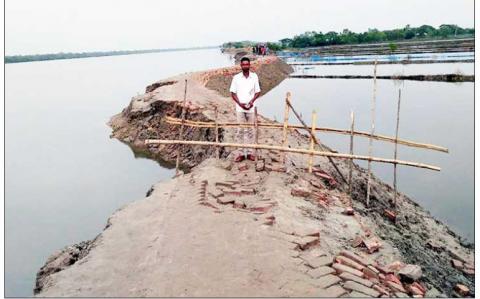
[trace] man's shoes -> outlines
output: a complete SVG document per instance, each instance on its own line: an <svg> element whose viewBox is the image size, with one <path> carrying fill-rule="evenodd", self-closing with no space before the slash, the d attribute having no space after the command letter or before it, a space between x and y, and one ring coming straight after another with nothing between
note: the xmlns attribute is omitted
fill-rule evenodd
<svg viewBox="0 0 480 299"><path fill-rule="evenodd" d="M255 161L255 156L251 154L248 154L247 156L247 160L248 159L252 161Z"/></svg>
<svg viewBox="0 0 480 299"><path fill-rule="evenodd" d="M245 156L244 155L240 155L236 157L234 161L236 162L240 162L244 160L245 158Z"/></svg>

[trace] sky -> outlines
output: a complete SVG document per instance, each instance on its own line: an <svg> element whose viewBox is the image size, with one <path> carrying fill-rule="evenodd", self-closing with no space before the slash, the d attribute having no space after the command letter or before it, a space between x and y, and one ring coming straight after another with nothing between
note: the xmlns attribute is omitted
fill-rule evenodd
<svg viewBox="0 0 480 299"><path fill-rule="evenodd" d="M310 31L340 31L347 28L355 32L362 32L372 28L383 30L403 27L408 24L415 26L426 24L437 27L442 24L456 24L462 27L474 27L474 0L297 0L293 1L253 0L75 0L5 0L5 55L13 55L120 50L129 50L221 45L223 42L242 40L273 41Z"/></svg>

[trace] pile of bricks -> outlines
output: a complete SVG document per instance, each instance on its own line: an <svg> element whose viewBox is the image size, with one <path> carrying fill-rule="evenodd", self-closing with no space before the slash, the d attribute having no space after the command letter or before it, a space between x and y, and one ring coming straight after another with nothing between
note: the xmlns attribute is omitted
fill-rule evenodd
<svg viewBox="0 0 480 299"><path fill-rule="evenodd" d="M425 286L418 281L402 279L389 268L382 266L375 262L370 261L368 258L347 250L341 251L337 256L333 257L322 252L313 250L314 251L304 253L299 256L309 269L307 273L311 278L315 280L315 284L323 289L322 293L318 296L341 297L339 296L352 297L424 297L426 290ZM404 265L400 270L407 266Z"/></svg>

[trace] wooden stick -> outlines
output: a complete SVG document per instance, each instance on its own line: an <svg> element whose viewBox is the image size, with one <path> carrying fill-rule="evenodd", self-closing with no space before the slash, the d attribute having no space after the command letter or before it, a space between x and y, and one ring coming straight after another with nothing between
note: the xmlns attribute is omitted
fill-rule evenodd
<svg viewBox="0 0 480 299"><path fill-rule="evenodd" d="M283 147L287 147L288 141L288 130L289 110L289 106L288 104L290 100L291 94L290 92L287 92L286 96L284 112L283 134L282 145ZM282 156L283 163L285 163L286 159L286 155L285 152Z"/></svg>
<svg viewBox="0 0 480 299"><path fill-rule="evenodd" d="M217 144L219 141L218 121L218 107L215 107L215 140ZM216 150L216 159L219 159L219 148L217 145Z"/></svg>
<svg viewBox="0 0 480 299"><path fill-rule="evenodd" d="M397 144L413 147L428 149L448 153L448 149L440 146L422 143L406 140L398 139ZM355 136L371 138L381 141L395 143L395 139L396 138L382 135L371 135L371 133L360 131L354 131L353 133ZM314 130L329 133L334 133L346 135L351 135L351 130L347 130L324 127L316 127ZM206 122L185 120L185 125L195 127L209 127L214 128L215 124L212 122ZM252 124L247 124L232 122L227 122L225 123L218 123L218 127L252 127ZM276 123L257 123L258 127L262 128L277 129L282 129L285 125ZM165 116L164 121L170 124L181 124L181 119ZM288 124L287 129L298 129L302 130L306 129L311 131L311 126L306 128L302 125L294 125Z"/></svg>
<svg viewBox="0 0 480 299"><path fill-rule="evenodd" d="M372 101L371 114L372 119L371 122L371 135L375 134L374 133L375 127L375 117L376 95L376 80L377 66L377 62L375 59L374 70L374 85ZM370 196L371 171L371 161L368 161L368 169L367 186L367 190L366 203L367 207L369 206ZM368 155L372 157L372 143L373 139L369 137L369 146Z"/></svg>
<svg viewBox="0 0 480 299"><path fill-rule="evenodd" d="M258 126L258 114L257 107L254 107L254 117L255 135L255 144L258 144L258 137L259 133ZM259 161L258 160L258 150L256 150L255 153L255 162Z"/></svg>
<svg viewBox="0 0 480 299"><path fill-rule="evenodd" d="M301 122L305 129L309 128L308 127L305 122L304 122L300 116L295 110L288 99L287 98L287 103L290 107L290 108L299 121ZM329 155L327 157L329 161L333 166L337 172L340 176L343 181L343 182L347 183L347 182L343 175L340 171L337 166ZM312 131L308 131L316 144L318 145L320 149L325 150L325 149L320 143L317 139L315 135L310 132Z"/></svg>
<svg viewBox="0 0 480 299"><path fill-rule="evenodd" d="M183 134L185 118L186 110L186 103L187 83L187 79L185 79L185 83L184 96L182 109L181 118L182 120L179 135L179 140L182 140L183 138ZM180 147L177 147L177 153L176 151L177 156L176 161L176 175L180 174L179 173L180 152Z"/></svg>
<svg viewBox="0 0 480 299"><path fill-rule="evenodd" d="M394 202L393 200L394 208L395 212L396 210L397 190L397 166L398 165L394 164L394 175L393 179L394 191ZM401 93L401 89L399 89L397 112L396 131L395 136L396 140L398 139L399 125L400 113ZM394 158L396 161L397 157L397 143L395 143Z"/></svg>
<svg viewBox="0 0 480 299"><path fill-rule="evenodd" d="M316 112L317 111L313 110L312 115L312 126L310 140L310 151L313 151L314 149L314 139L313 139L315 135L316 117ZM311 173L312 173L313 158L313 154L311 155L310 156L308 166L308 172Z"/></svg>
<svg viewBox="0 0 480 299"><path fill-rule="evenodd" d="M285 148L281 146L277 146L260 144L251 144L229 143L217 143L209 141L174 140L147 139L144 144L178 144L193 145L216 146L241 148L243 147L247 148L271 150L294 153L321 156L349 159L362 160L385 163L396 163L396 164L409 166L428 169L438 171L442 170L439 167L421 163L398 160L365 156L335 153L326 151L311 151L307 149Z"/></svg>
<svg viewBox="0 0 480 299"><path fill-rule="evenodd" d="M351 111L351 126L350 145L350 155L353 155L353 151L354 133L353 135L354 129L354 113L355 112ZM350 202L350 206L352 206L351 198L352 192L352 188L353 168L353 160L350 161L349 170L349 188Z"/></svg>

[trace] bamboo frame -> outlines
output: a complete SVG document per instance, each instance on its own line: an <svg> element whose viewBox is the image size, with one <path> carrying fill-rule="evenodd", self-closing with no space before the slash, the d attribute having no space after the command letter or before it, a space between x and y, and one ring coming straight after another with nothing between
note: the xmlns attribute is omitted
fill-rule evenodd
<svg viewBox="0 0 480 299"><path fill-rule="evenodd" d="M396 144L438 151L448 153L449 151L447 148L435 145L406 140L398 139ZM371 138L375 140L394 143L395 143L396 138L377 134L371 135L370 133L361 131L354 131L353 135L361 137ZM316 127L314 131L319 131L329 133L334 133L351 136L351 130L347 130L325 127ZM209 127L214 128L215 124L212 122L208 122L185 120L185 125L193 127ZM252 124L244 124L236 122L225 122L223 123L218 123L218 127L252 127ZM257 127L271 129L282 129L285 124L271 123L263 123L259 122ZM170 124L181 124L181 119L166 116L164 121ZM307 129L302 125L296 125L288 124L287 129L298 129L311 131L311 127L307 126Z"/></svg>
<svg viewBox="0 0 480 299"><path fill-rule="evenodd" d="M259 144L224 143L218 143L210 141L173 140L146 139L144 144L174 144L193 145L216 146L228 147L243 148L241 147L247 148L271 150L301 154L305 154L317 156L321 156L347 159L362 160L385 163L395 163L401 165L409 166L439 171L442 169L436 166L420 163L408 161L390 159L364 156L360 155L353 155L336 153L325 151L320 151L304 149L291 148L278 146Z"/></svg>
<svg viewBox="0 0 480 299"><path fill-rule="evenodd" d="M351 126L350 145L350 155L353 155L354 133L353 135L354 129L354 122L355 120L353 111L351 111ZM350 206L352 206L351 198L352 192L352 188L353 168L353 160L350 161L349 170L349 186L348 190L350 197Z"/></svg>
<svg viewBox="0 0 480 299"><path fill-rule="evenodd" d="M215 140L217 144L219 141L218 121L218 107L215 107ZM219 148L217 145L216 150L216 159L219 159Z"/></svg>
<svg viewBox="0 0 480 299"><path fill-rule="evenodd" d="M183 133L185 120L186 108L186 104L187 84L187 79L185 79L185 83L184 96L182 109L181 120L181 125L179 135L179 140L182 140L183 138ZM180 152L180 147L178 147L176 153L177 157L176 158L176 175L180 174L179 173Z"/></svg>
<svg viewBox="0 0 480 299"><path fill-rule="evenodd" d="M376 90L377 84L376 86L377 66L377 60L375 60L374 67L374 75L373 82L374 80L373 95L372 100L371 115L372 119L371 120L371 135L374 135L375 129L375 119L376 97ZM369 159L368 164L367 189L366 202L366 203L367 208L369 205L370 200L370 196L371 168L371 162ZM368 155L372 157L372 146L373 140L370 136L369 141Z"/></svg>
<svg viewBox="0 0 480 299"><path fill-rule="evenodd" d="M393 199L394 209L396 210L397 190L397 166L398 165L394 164L394 174L393 178L394 192L394 201ZM399 126L400 114L401 94L401 89L399 89L397 112L396 129L395 138L398 139ZM394 156L395 161L397 158L397 143L395 143Z"/></svg>
<svg viewBox="0 0 480 299"><path fill-rule="evenodd" d="M304 127L310 134L310 135L314 142L318 145L320 149L325 150L325 149L317 139L314 133L313 135L312 132L307 129L308 127L305 122L304 122L300 116L293 107L288 99L287 98L287 103L294 114ZM346 179L345 178L331 157L327 157L329 161L335 169L343 181L346 183Z"/></svg>
<svg viewBox="0 0 480 299"><path fill-rule="evenodd" d="M284 147L286 147L288 143L288 131L289 111L289 106L288 104L290 100L291 94L290 92L287 92L286 96L284 112L283 132L282 145ZM283 163L285 163L286 159L286 155L285 152L282 156Z"/></svg>
<svg viewBox="0 0 480 299"><path fill-rule="evenodd" d="M310 151L313 151L314 149L314 138L315 134L316 118L316 112L315 109L312 113L312 123L310 141ZM313 158L313 155L311 154L309 159L308 166L308 172L311 173L312 173Z"/></svg>

